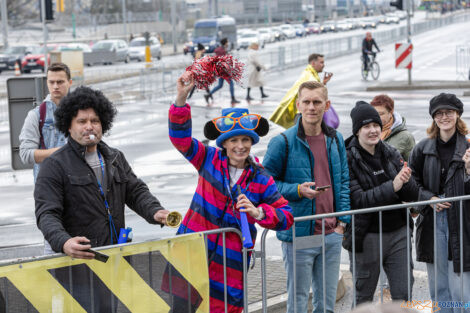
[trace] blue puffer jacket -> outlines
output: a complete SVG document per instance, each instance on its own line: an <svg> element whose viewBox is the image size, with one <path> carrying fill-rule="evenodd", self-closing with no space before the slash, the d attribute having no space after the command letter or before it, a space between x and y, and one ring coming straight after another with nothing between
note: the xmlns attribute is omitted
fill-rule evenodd
<svg viewBox="0 0 470 313"><path fill-rule="evenodd" d="M282 177L283 173L283 165L285 161L286 149L285 140L281 134L271 139L265 156L263 161L263 165L268 172L272 175L281 194L289 201L294 217L313 215L315 214L315 199L300 198L298 194L297 185L310 181L315 181L314 174L314 157L305 138L305 134L300 118L295 125L284 132L288 140L289 148L285 177ZM327 150L329 163L329 168L334 194L334 203L335 211L337 212L350 210L349 184L349 171L344 140L341 134L332 128L327 126L322 121L322 130L326 137ZM296 223L296 237L314 235L315 220ZM285 231L277 231L278 240L292 242L292 229ZM349 224L350 216L343 216L338 219Z"/></svg>

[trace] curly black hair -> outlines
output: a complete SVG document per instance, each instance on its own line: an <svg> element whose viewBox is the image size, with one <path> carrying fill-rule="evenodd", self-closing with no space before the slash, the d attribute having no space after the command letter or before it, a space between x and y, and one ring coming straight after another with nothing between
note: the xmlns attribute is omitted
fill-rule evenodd
<svg viewBox="0 0 470 313"><path fill-rule="evenodd" d="M118 112L112 103L112 102L107 99L101 91L84 86L80 86L71 92L60 101L60 104L55 112L56 128L68 137L70 136L69 130L72 120L77 114L79 110L84 110L91 108L95 111L99 118L101 123L103 134L104 134L111 129L114 118Z"/></svg>

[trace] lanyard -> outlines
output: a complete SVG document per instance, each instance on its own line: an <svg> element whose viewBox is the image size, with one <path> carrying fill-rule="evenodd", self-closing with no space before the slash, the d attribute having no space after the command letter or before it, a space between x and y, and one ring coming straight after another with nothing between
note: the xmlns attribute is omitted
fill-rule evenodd
<svg viewBox="0 0 470 313"><path fill-rule="evenodd" d="M230 180L229 176L230 176L228 168L228 164L227 163L227 168L222 168L222 174L225 187L227 190L231 201L234 217L237 223L241 230L241 225L239 220L236 216L235 211L235 205L236 201L234 200L230 186L229 180ZM251 182L247 182L249 183L246 183L246 188L242 189L240 184L240 187L244 195L248 189ZM246 171L241 180L241 181L246 180L246 177L248 174L249 169L245 169ZM225 172L226 170L228 175L228 177L226 177Z"/></svg>
<svg viewBox="0 0 470 313"><path fill-rule="evenodd" d="M108 219L110 230L111 246L113 243L113 231L116 238L116 243L118 240L117 234L116 230L110 210L108 202L104 193L104 191L100 182L97 177L97 182L99 187L100 193L104 200L104 204L108 214ZM106 178L105 177L104 164L100 153L97 149L97 153L99 160L102 173L102 179Z"/></svg>

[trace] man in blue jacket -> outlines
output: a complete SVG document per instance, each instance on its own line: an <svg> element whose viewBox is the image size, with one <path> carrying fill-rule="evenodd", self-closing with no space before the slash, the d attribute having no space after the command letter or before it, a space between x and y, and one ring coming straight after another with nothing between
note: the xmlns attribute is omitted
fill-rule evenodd
<svg viewBox="0 0 470 313"><path fill-rule="evenodd" d="M350 210L349 187L349 173L345 145L342 135L334 129L327 126L323 121L323 116L330 106L326 87L319 82L309 81L300 85L296 105L301 117L295 125L270 141L263 165L273 177L281 194L289 201L295 217L346 211ZM282 242L283 258L287 275L287 287L288 293L287 312L294 312L294 302L297 312L307 312L310 286L313 291L313 312L328 312L334 312L340 261L342 239L345 226L350 220L350 216L342 216L337 219L333 217L324 219L325 251L325 265L323 265L322 244L322 220L314 220L295 223L296 261L296 270L294 274L293 253L293 237L292 230L277 232L277 236ZM326 304L323 295L323 269L325 272ZM294 280L296 285L294 293Z"/></svg>

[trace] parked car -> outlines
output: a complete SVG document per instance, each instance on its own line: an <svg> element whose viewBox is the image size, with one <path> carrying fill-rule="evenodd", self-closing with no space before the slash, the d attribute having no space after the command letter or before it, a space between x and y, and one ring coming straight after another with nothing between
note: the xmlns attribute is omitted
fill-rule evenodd
<svg viewBox="0 0 470 313"><path fill-rule="evenodd" d="M352 29L352 24L344 20L340 21L338 21L336 25L336 29L340 31L348 31Z"/></svg>
<svg viewBox="0 0 470 313"><path fill-rule="evenodd" d="M386 23L388 24L393 23L398 24L400 23L400 19L399 16L394 13L387 13L385 17L386 17Z"/></svg>
<svg viewBox="0 0 470 313"><path fill-rule="evenodd" d="M347 21L351 24L352 28L353 29L357 29L361 27L360 22L360 20L356 18L350 18L345 20Z"/></svg>
<svg viewBox="0 0 470 313"><path fill-rule="evenodd" d="M381 15L377 16L377 18L378 22L382 24L386 24L387 23L386 18L386 16L384 15Z"/></svg>
<svg viewBox="0 0 470 313"><path fill-rule="evenodd" d="M275 40L277 41L281 41L286 40L287 37L286 36L283 31L282 31L280 27L272 27L271 29L274 34Z"/></svg>
<svg viewBox="0 0 470 313"><path fill-rule="evenodd" d="M321 32L336 32L337 30L336 26L336 22L334 21L325 21L321 26L320 28Z"/></svg>
<svg viewBox="0 0 470 313"><path fill-rule="evenodd" d="M308 23L306 29L308 34L316 34L320 33L320 24L316 23Z"/></svg>
<svg viewBox="0 0 470 313"><path fill-rule="evenodd" d="M258 32L265 43L270 43L276 41L275 36L273 32L270 28L260 28L259 27Z"/></svg>
<svg viewBox="0 0 470 313"><path fill-rule="evenodd" d="M67 46L70 48L75 49L79 49L83 51L84 53L87 52L91 52L92 50L90 46L88 44L84 43L69 43Z"/></svg>
<svg viewBox="0 0 470 313"><path fill-rule="evenodd" d="M281 31L285 34L286 38L290 39L295 38L296 38L296 32L293 26L289 24L284 24L280 26Z"/></svg>
<svg viewBox="0 0 470 313"><path fill-rule="evenodd" d="M292 25L295 30L297 38L298 37L302 37L306 36L306 31L305 27L301 24L296 24Z"/></svg>
<svg viewBox="0 0 470 313"><path fill-rule="evenodd" d="M129 52L128 52L130 60L145 61L145 57L146 41L144 37L137 37L130 42L129 47ZM150 50L151 56L160 60L162 55L160 41L155 37L149 37Z"/></svg>
<svg viewBox="0 0 470 313"><path fill-rule="evenodd" d="M116 53L116 57L115 61L122 61L126 63L130 62L128 51L128 47L127 43L123 40L102 40L97 42L92 46L92 50L93 52L98 51L105 51L114 52ZM113 62L103 62L106 63L110 64Z"/></svg>
<svg viewBox="0 0 470 313"><path fill-rule="evenodd" d="M31 49L31 53L27 54L24 58L22 62L21 69L22 67L22 72L26 73L30 73L32 70L36 70L38 69L44 72L45 57L43 56L45 55L43 47L38 46ZM49 54L47 54L48 64L50 64L50 58ZM48 52L52 50L54 49L48 46Z"/></svg>
<svg viewBox="0 0 470 313"><path fill-rule="evenodd" d="M362 28L364 29L371 28L376 28L377 26L377 22L375 18L363 18L360 23Z"/></svg>
<svg viewBox="0 0 470 313"><path fill-rule="evenodd" d="M30 53L35 48L32 46L28 46L24 45L22 46L10 46L4 51L0 54L0 72L7 70L14 70L15 66L15 62L19 64L21 70L23 60L26 55Z"/></svg>
<svg viewBox="0 0 470 313"><path fill-rule="evenodd" d="M259 44L261 46L259 47L264 47L264 42L261 40L260 35L257 31L250 30L246 30L241 36L238 41L239 48L247 49L251 44L255 42Z"/></svg>

